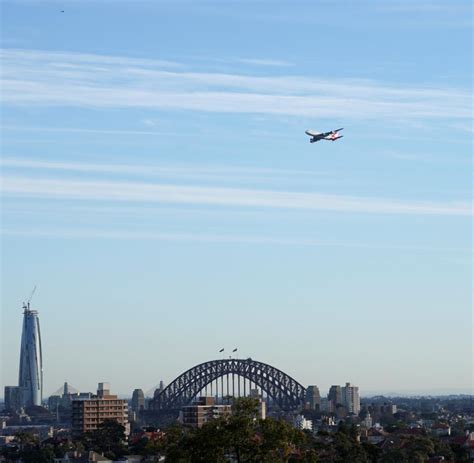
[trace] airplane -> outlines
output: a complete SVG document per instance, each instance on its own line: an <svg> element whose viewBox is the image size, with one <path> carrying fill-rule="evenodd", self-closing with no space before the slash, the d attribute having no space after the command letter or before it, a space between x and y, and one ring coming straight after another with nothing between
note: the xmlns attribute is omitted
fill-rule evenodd
<svg viewBox="0 0 474 463"><path fill-rule="evenodd" d="M310 139L310 143L314 143L320 140L337 141L336 140L343 137L343 135L339 135L339 132L344 128L340 128L335 130L323 133L311 131L312 130L306 130L305 133L311 137Z"/></svg>

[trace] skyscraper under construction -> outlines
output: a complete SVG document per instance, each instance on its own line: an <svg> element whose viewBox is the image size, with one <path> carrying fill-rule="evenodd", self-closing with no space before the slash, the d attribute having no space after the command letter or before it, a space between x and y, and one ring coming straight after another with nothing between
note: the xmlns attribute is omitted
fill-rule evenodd
<svg viewBox="0 0 474 463"><path fill-rule="evenodd" d="M33 290L27 303L23 304L23 323L21 341L20 357L19 380L18 386L5 386L5 409L13 411L17 411L24 407L36 405L38 406L42 404L43 384L42 353L40 329L38 311L30 309L30 300L35 290Z"/></svg>
<svg viewBox="0 0 474 463"><path fill-rule="evenodd" d="M41 339L38 312L30 308L29 302L23 306L23 325L21 341L19 377L19 386L22 391L22 402L24 406L41 405L43 390L43 377L42 358Z"/></svg>

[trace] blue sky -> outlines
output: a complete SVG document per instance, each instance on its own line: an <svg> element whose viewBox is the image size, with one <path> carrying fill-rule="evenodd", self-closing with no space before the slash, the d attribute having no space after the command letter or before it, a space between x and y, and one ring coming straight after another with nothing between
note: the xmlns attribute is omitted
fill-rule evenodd
<svg viewBox="0 0 474 463"><path fill-rule="evenodd" d="M219 348L239 348L240 355L275 365L305 384L318 384L324 392L330 385L351 381L367 391L467 391L471 388L472 226L472 6L470 1L365 1L357 2L300 1L1 1L2 10L2 187L2 384L17 384L22 302L37 283L33 304L40 312L43 341L46 396L67 380L80 390L94 390L98 381L111 381L113 391L125 394L137 387L149 390L162 379L168 382L192 365L217 357ZM337 142L308 143L304 129L326 130L343 126L345 137Z"/></svg>

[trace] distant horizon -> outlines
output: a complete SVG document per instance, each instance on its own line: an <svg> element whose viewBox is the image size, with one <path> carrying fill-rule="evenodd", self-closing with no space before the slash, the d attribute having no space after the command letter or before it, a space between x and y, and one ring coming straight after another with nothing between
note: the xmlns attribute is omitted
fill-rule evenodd
<svg viewBox="0 0 474 463"><path fill-rule="evenodd" d="M454 388L449 390L441 388L437 388L414 390L407 389L405 390L392 390L388 389L384 391L376 390L360 390L360 386L359 391L361 397L370 397L378 395L387 395L394 396L398 393L400 397L405 396L431 395L435 396L464 395L474 395L474 391L469 389L461 388ZM159 385L154 388L152 388L145 390L139 386L133 389L142 389L146 398L152 398L153 396L152 390L158 389ZM121 397L128 397L126 393L118 393L114 391L111 383L111 392ZM319 387L321 395L327 395L323 389L322 389L316 384ZM88 391L78 391L81 392L91 392L95 394L96 390L92 390ZM105 380L101 380L96 383L103 382L108 382ZM360 385L351 382L355 387ZM304 388L310 385L308 384L303 384ZM74 387L74 385L68 383L68 385ZM170 383L164 383L165 387ZM326 393L330 390L328 386ZM345 383L338 384L344 386ZM61 388L59 387L56 391L57 391Z"/></svg>
<svg viewBox="0 0 474 463"><path fill-rule="evenodd" d="M381 392L369 392L364 393L359 390L361 399L368 399L377 397L396 398L435 398L458 397L470 397L474 398L474 392L456 392L436 393L433 391L425 393L421 392L416 393L390 392L385 393ZM113 394L116 395L121 399L131 399L133 395L121 394ZM152 396L144 394L146 399L151 399L154 397ZM4 402L4 397L0 397L0 402ZM94 391L81 391L84 392L89 392L94 393ZM47 402L47 398L42 401ZM50 397L51 395L47 396Z"/></svg>

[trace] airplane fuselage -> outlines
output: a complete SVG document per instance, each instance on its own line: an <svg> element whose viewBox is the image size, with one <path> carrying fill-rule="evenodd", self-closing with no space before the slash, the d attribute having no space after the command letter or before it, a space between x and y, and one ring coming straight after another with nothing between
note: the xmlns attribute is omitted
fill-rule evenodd
<svg viewBox="0 0 474 463"><path fill-rule="evenodd" d="M320 140L335 141L338 139L344 137L338 133L343 128L329 132L324 132L326 133L319 132L315 132L310 130L306 130L305 133L312 138L310 138L310 143L312 143L316 142Z"/></svg>

